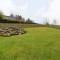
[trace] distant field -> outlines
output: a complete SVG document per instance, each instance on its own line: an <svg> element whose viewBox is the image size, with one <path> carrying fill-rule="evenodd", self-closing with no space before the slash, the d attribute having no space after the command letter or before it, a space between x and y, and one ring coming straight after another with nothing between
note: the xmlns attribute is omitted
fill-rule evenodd
<svg viewBox="0 0 60 60"><path fill-rule="evenodd" d="M35 24L24 24L18 23L20 24L16 23L0 23L0 28L4 27L2 28L12 26L16 26L20 27L21 26L25 28L37 27L41 27L45 25Z"/></svg>
<svg viewBox="0 0 60 60"><path fill-rule="evenodd" d="M35 27L33 28L26 28L24 29L28 32L26 34L22 35L13 36L9 37L1 37L0 35L0 60L60 60L60 30L51 28L43 27Z"/></svg>

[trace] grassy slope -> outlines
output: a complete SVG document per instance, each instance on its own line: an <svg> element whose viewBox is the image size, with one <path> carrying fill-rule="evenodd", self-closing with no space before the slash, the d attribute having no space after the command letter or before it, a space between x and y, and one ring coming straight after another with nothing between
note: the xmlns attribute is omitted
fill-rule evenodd
<svg viewBox="0 0 60 60"><path fill-rule="evenodd" d="M27 32L26 34L22 35L15 36L9 37L0 37L0 60L60 60L60 30L50 28L42 27L38 28L40 27L36 28L26 28Z"/></svg>

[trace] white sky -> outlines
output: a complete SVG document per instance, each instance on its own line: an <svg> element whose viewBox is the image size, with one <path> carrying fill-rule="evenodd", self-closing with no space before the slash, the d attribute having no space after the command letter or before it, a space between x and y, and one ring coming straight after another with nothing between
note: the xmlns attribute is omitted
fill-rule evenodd
<svg viewBox="0 0 60 60"><path fill-rule="evenodd" d="M2 10L3 11L5 15L9 15L12 14L10 13L17 14L21 15L26 18L30 18L36 22L40 23L44 23L42 22L47 18L48 18L50 23L52 23L54 19L57 20L57 24L60 24L60 0L0 0L0 10Z"/></svg>

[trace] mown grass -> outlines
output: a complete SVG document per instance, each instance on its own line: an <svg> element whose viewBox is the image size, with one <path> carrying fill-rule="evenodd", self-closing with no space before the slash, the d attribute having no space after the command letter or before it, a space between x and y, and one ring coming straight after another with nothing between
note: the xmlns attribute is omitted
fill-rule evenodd
<svg viewBox="0 0 60 60"><path fill-rule="evenodd" d="M60 30L51 28L43 27L37 27L39 28L36 27L34 28L26 28L24 29L28 32L26 34L14 36L8 37L1 37L0 35L0 60L60 60Z"/></svg>

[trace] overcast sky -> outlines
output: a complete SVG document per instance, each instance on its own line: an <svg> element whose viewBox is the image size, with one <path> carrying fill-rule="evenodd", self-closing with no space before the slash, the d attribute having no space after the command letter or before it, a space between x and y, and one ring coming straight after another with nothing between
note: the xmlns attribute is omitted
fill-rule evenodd
<svg viewBox="0 0 60 60"><path fill-rule="evenodd" d="M22 16L26 18L30 18L36 22L40 23L44 23L42 22L47 18L51 24L54 19L57 20L57 24L60 24L60 0L0 0L0 10L2 10L3 11L5 15L10 15L11 13L16 14L22 15Z"/></svg>

